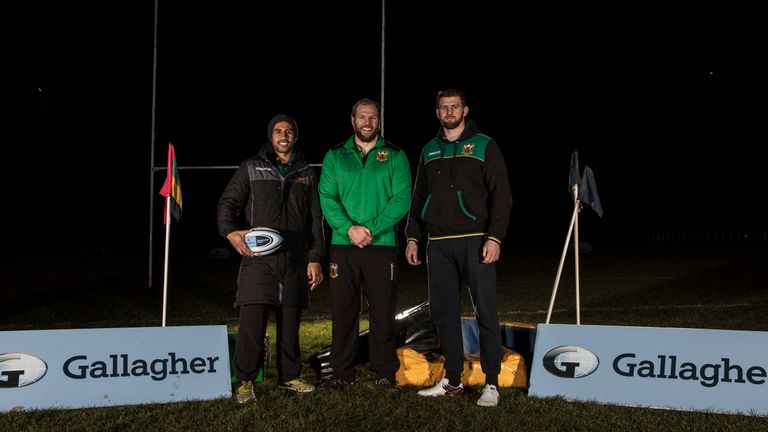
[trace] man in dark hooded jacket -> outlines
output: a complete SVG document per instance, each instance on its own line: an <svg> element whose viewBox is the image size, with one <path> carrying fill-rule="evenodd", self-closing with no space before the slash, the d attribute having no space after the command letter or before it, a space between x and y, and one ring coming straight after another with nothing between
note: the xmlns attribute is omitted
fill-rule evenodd
<svg viewBox="0 0 768 432"><path fill-rule="evenodd" d="M409 265L419 265L419 241L426 240L430 313L437 330L445 359L446 375L434 387L417 392L422 396L449 396L461 394L464 390L461 380L464 359L461 328L460 301L462 281L468 286L478 322L481 367L486 377L486 383L477 402L480 406L496 406L499 400L498 377L501 366L501 346L496 304L496 263L500 255L500 246L508 228L512 199L505 161L495 140L481 133L473 121L466 118L469 112L464 93L456 89L446 89L438 93L435 113L441 125L438 135L427 143L422 150L406 229L407 243L405 255Z"/></svg>
<svg viewBox="0 0 768 432"><path fill-rule="evenodd" d="M277 323L276 348L279 387L302 393L314 391L314 386L301 380L301 356L299 342L299 326L302 309L309 305L309 292L323 281L321 263L324 253L322 219L317 190L317 175L295 143L297 139L297 123L292 117L282 114L274 117L268 124L268 139L257 155L242 162L220 198L217 212L218 230L242 257L238 278L238 288L235 306L239 306L240 320L234 358L234 372L240 384L234 395L241 405L255 400L252 383L263 363L264 355L263 341L265 336L269 310L275 310ZM254 227L267 227L279 231L285 240L275 253L257 257L245 243L245 235Z"/></svg>

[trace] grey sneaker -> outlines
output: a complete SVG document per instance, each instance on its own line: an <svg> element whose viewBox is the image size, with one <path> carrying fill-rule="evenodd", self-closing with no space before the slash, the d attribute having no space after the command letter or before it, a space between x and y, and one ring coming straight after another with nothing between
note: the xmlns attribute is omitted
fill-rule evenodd
<svg viewBox="0 0 768 432"><path fill-rule="evenodd" d="M306 382L299 378L277 385L279 388L300 393L310 393L315 390L315 386Z"/></svg>
<svg viewBox="0 0 768 432"><path fill-rule="evenodd" d="M459 383L460 384L456 387L449 385L449 380L446 378L442 378L435 386L425 389L418 391L418 396L451 396L460 395L464 393L464 389L463 384Z"/></svg>
<svg viewBox="0 0 768 432"><path fill-rule="evenodd" d="M482 391L481 395L477 401L477 405L482 406L497 406L500 398L497 386L489 384L486 384Z"/></svg>
<svg viewBox="0 0 768 432"><path fill-rule="evenodd" d="M256 399L253 389L253 385L251 381L242 381L241 385L236 389L235 395L236 401L240 404L246 404L255 401Z"/></svg>

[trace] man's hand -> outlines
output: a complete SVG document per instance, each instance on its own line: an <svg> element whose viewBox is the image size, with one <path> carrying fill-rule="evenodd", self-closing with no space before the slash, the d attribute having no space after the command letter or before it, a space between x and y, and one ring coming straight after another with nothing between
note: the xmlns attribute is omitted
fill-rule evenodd
<svg viewBox="0 0 768 432"><path fill-rule="evenodd" d="M255 255L253 253L250 249L245 242L244 235L251 231L250 229L245 229L231 232L226 237L234 248L236 252L242 256L247 256L251 257Z"/></svg>
<svg viewBox="0 0 768 432"><path fill-rule="evenodd" d="M310 285L310 290L313 291L318 285L322 283L323 279L322 267L320 263L311 262L307 264L307 273L308 281Z"/></svg>
<svg viewBox="0 0 768 432"><path fill-rule="evenodd" d="M369 229L364 226L358 225L354 225L349 228L348 233L351 242L356 246L360 248L363 248L371 243L372 239L371 233Z"/></svg>
<svg viewBox="0 0 768 432"><path fill-rule="evenodd" d="M483 247L482 251L483 257L482 263L487 264L494 263L499 259L500 253L500 244L492 240L486 240Z"/></svg>
<svg viewBox="0 0 768 432"><path fill-rule="evenodd" d="M422 263L418 258L418 243L410 239L407 244L405 252L405 256L407 261L410 265L418 265Z"/></svg>

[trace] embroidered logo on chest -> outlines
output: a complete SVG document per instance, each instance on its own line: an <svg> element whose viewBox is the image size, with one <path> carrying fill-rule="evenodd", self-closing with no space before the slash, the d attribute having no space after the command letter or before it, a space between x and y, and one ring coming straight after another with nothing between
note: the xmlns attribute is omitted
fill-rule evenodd
<svg viewBox="0 0 768 432"><path fill-rule="evenodd" d="M475 144L471 143L472 144L464 144L462 147L462 154L465 155L472 155L474 151Z"/></svg>
<svg viewBox="0 0 768 432"><path fill-rule="evenodd" d="M377 151L376 158L376 160L380 162L384 162L388 160L389 151Z"/></svg>

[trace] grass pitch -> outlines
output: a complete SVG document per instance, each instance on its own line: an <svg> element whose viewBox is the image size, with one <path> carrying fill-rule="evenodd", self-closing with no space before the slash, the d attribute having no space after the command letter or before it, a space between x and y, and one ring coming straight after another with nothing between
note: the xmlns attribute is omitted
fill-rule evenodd
<svg viewBox="0 0 768 432"><path fill-rule="evenodd" d="M96 431L113 430L222 431L259 430L302 431L377 430L580 430L599 431L768 430L768 417L648 409L528 397L524 389L501 389L500 407L484 408L474 405L479 389L464 397L428 399L418 397L411 387L394 396L376 390L369 368L360 366L357 383L346 393L295 395L277 389L275 364L269 364L265 381L255 386L258 402L243 408L229 399L166 404L68 410L41 410L0 414L0 431ZM583 324L708 328L768 331L768 249L762 247L676 248L596 252L580 257L581 319ZM6 260L3 264L4 300L0 306L0 330L160 326L162 298L162 280L147 289L145 262L103 258L95 259L35 261ZM168 297L168 325L197 325L224 324L235 331L238 317L233 307L237 259L212 260L190 257L172 257ZM560 255L555 251L550 255L505 254L498 269L499 321L544 323ZM305 360L331 343L327 284L312 293L312 306L306 310L301 332L301 344ZM427 300L425 269L401 266L398 310L403 310ZM552 317L552 323L575 323L573 257L568 255ZM471 316L472 310L468 295L463 295L462 313ZM304 379L316 381L315 373L305 364ZM367 327L366 315L361 315L361 330Z"/></svg>

